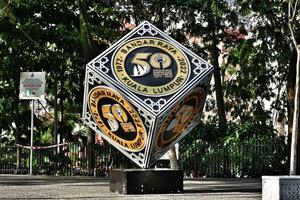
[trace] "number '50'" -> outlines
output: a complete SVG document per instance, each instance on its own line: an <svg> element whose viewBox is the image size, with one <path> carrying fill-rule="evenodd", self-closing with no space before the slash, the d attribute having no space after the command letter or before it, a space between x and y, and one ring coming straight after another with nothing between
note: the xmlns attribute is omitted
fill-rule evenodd
<svg viewBox="0 0 300 200"><path fill-rule="evenodd" d="M163 69L170 67L171 63L171 59L168 55L161 53L153 53L155 54L147 53L137 53L134 58L133 57L132 63L135 64L142 66L146 68L150 68L150 65L155 68L160 69L162 68ZM146 61L151 54L150 60L150 64Z"/></svg>
<svg viewBox="0 0 300 200"><path fill-rule="evenodd" d="M106 118L108 123L110 127L110 130L113 132L117 131L119 128L119 122L123 123L128 121L128 118L126 113L122 107L118 104L112 104L114 105L108 104L104 105L101 106L103 116L104 117Z"/></svg>

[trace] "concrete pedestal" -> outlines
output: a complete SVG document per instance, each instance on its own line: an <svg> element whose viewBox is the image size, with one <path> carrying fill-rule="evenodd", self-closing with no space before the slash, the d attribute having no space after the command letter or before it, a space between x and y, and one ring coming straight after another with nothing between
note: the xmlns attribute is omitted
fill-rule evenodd
<svg viewBox="0 0 300 200"><path fill-rule="evenodd" d="M109 183L111 192L116 192L122 194L146 194L167 193L175 193L183 191L183 170L161 169L111 169L110 172Z"/></svg>
<svg viewBox="0 0 300 200"><path fill-rule="evenodd" d="M293 200L300 199L300 176L263 176L262 179L262 200Z"/></svg>

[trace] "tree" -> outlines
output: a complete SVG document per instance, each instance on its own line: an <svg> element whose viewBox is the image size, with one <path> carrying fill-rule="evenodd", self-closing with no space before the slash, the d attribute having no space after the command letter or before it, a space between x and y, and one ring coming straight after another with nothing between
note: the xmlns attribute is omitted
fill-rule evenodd
<svg viewBox="0 0 300 200"><path fill-rule="evenodd" d="M295 141L298 134L294 134L294 126L298 126L299 120L295 114L296 110L297 100L298 95L296 94L297 86L296 76L298 58L297 39L297 34L299 21L297 17L298 10L297 1L280 1L276 0L260 1L250 0L252 1L237 1L240 12L244 16L250 20L244 20L248 22L249 32L252 36L235 50L240 49L231 55L231 58L238 54L235 64L240 63L244 69L251 68L258 66L253 72L246 71L252 80L256 79L258 84L252 86L250 79L244 79L245 84L240 84L242 81L236 82L241 86L245 85L249 92L258 91L255 95L262 97L266 100L273 101L271 109L280 113L285 113L287 110L288 124L288 134L289 138L288 143L292 144L290 162L292 171L296 170L295 165L295 153L297 149ZM268 86L269 89L262 91L262 84ZM255 99L252 95L246 100ZM263 79L258 77L262 75ZM258 76L259 72L263 73ZM239 74L238 78L242 76ZM291 136L293 137L291 141Z"/></svg>
<svg viewBox="0 0 300 200"><path fill-rule="evenodd" d="M51 108L56 107L58 125L54 130L68 140L72 140L71 132L75 123L80 123L81 111L84 91L83 84L84 80L85 64L129 31L122 27L124 19L138 24L144 20L148 20L180 42L204 58L211 61L215 68L215 89L217 100L217 122L210 122L219 129L212 138L223 138L230 134L226 127L250 123L259 123L263 127L269 127L272 120L271 112L266 108L265 101L272 101L271 109L282 112L288 107L289 128L291 133L295 93L296 65L299 61L299 51L293 43L289 33L299 33L299 22L297 1L291 1L293 6L290 13L290 30L286 20L288 16L287 1L271 0L263 1L251 0L247 1L238 0L231 4L224 0L191 0L187 1L177 0L154 0L124 0L88 1L84 0L72 1L46 1L2 0L0 4L0 58L0 97L0 131L12 132L16 139L16 143L27 143L28 139L23 139L22 134L27 135L29 125L28 116L29 108L27 102L18 100L19 76L20 71L47 71L47 101ZM35 134L46 132L54 128L52 124L37 120ZM228 64L222 64L217 61L223 50L216 46L223 42L228 55ZM294 38L299 46L298 36L294 34Z"/></svg>

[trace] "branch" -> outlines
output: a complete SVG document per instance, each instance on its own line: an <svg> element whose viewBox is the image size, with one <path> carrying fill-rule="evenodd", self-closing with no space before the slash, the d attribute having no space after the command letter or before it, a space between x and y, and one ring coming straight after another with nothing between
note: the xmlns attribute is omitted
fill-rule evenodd
<svg viewBox="0 0 300 200"><path fill-rule="evenodd" d="M292 4L291 0L289 0L288 3L288 25L291 35L292 40L296 49L298 48L298 46L295 35L293 27L293 22L295 15L296 11L296 7L294 9L293 9ZM296 0L295 5L295 7L296 5L297 7L298 1L298 0ZM291 15L292 13L291 14L292 9L293 11L293 15Z"/></svg>
<svg viewBox="0 0 300 200"><path fill-rule="evenodd" d="M38 44L35 40L31 38L27 32L25 31L22 23L20 19L14 14L13 10L10 6L10 2L7 2L6 9L5 8L6 14L12 22L16 24L16 26L18 26L25 37L37 47L43 50L44 51L46 50Z"/></svg>
<svg viewBox="0 0 300 200"><path fill-rule="evenodd" d="M122 6L118 6L120 7L124 6L122 7L124 8L129 12L131 11L128 9L129 7L126 3L125 5L125 1L121 1L117 2Z"/></svg>
<svg viewBox="0 0 300 200"><path fill-rule="evenodd" d="M293 12L293 16L292 14L291 20L293 21L295 17L297 9L298 0L296 0L296 1L294 5Z"/></svg>
<svg viewBox="0 0 300 200"><path fill-rule="evenodd" d="M289 22L291 22L295 19L296 11L297 13L297 8L298 0L295 1L294 6L292 6L292 0L289 0L288 3L288 16Z"/></svg>
<svg viewBox="0 0 300 200"><path fill-rule="evenodd" d="M6 4L0 11L0 15L2 13L6 13L7 14L5 11L9 5L9 2L7 3ZM6 17L5 16L1 16L0 20L1 19L2 21L2 18Z"/></svg>
<svg viewBox="0 0 300 200"><path fill-rule="evenodd" d="M45 107L40 101L41 100L38 100L38 104L40 104L44 110L47 115L51 118L54 119L50 113L49 113Z"/></svg>
<svg viewBox="0 0 300 200"><path fill-rule="evenodd" d="M80 31L82 39L82 43L83 47L84 57L87 58L93 57L94 53L95 55L95 50L93 45L92 43L92 39L93 41L89 28L90 30L89 23L87 13L87 1L85 0L77 0L80 14L79 18L80 24Z"/></svg>
<svg viewBox="0 0 300 200"><path fill-rule="evenodd" d="M13 10L14 9L10 7L11 2L5 1L6 5L4 9L3 10L11 21L13 23L17 26L15 27L19 27L20 32L24 35L27 40L31 42L34 46L40 50L45 53L49 53L51 51L46 48L42 47L39 43L34 40L24 28L23 24L19 18L14 14ZM64 55L59 52L54 52L58 55L62 56ZM52 50L51 52L53 53Z"/></svg>
<svg viewBox="0 0 300 200"><path fill-rule="evenodd" d="M291 4L291 0L288 0L288 19L290 22L291 15L291 11L292 7Z"/></svg>
<svg viewBox="0 0 300 200"><path fill-rule="evenodd" d="M297 48L298 44L297 46L297 43L294 32L293 28L291 23L289 21L288 26L291 34L292 40L293 42L295 47Z"/></svg>

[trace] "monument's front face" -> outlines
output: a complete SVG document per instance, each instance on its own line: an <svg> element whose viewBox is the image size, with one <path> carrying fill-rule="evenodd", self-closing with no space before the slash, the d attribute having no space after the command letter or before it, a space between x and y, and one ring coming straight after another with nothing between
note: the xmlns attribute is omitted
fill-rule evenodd
<svg viewBox="0 0 300 200"><path fill-rule="evenodd" d="M139 166L145 168L151 166L163 155L196 126L199 122L205 99L208 89L213 67L201 58L159 30L148 22L144 22L104 52L87 64L86 72L85 93L83 112L83 119L86 124Z"/></svg>

